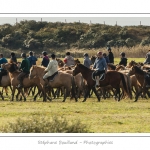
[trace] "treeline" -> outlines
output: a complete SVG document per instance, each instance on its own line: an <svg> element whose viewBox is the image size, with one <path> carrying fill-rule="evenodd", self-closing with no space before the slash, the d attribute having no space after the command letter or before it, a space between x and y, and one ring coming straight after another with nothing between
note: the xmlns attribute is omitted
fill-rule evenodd
<svg viewBox="0 0 150 150"><path fill-rule="evenodd" d="M150 26L127 26L123 27L119 26L113 26L101 24L90 24L76 22L72 23L68 23L56 22L55 23L49 22L37 22L33 20L25 20L15 24L16 25L5 24L0 26L0 46L6 48L10 49L35 50L40 50L44 48L47 49L62 49L79 48L77 49L86 48L100 48L108 46L115 47L121 47L125 46L130 48L137 45L146 46L150 44Z"/></svg>

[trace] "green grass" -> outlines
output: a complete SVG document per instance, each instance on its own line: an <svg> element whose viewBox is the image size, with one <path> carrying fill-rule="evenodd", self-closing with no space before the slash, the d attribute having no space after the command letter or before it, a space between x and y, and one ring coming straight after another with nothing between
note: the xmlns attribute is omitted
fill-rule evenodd
<svg viewBox="0 0 150 150"><path fill-rule="evenodd" d="M89 132L100 133L145 133L150 132L149 123L150 125L150 119L149 115L150 111L150 104L149 100L139 99L139 101L135 103L133 100L122 100L119 102L117 102L113 99L101 100L101 102L97 102L96 98L93 96L92 98L88 98L85 103L81 102L82 98L79 102L70 101L68 97L65 103L62 103L62 98L54 100L51 102L47 102L43 103L40 99L36 102L32 102L31 99L26 102L18 102L0 101L0 127L5 126L9 122L14 123L18 118L22 118L28 120L29 117L34 116L43 116L48 117L57 116L61 116L65 117L68 121L79 120L84 124L86 124L89 128Z"/></svg>

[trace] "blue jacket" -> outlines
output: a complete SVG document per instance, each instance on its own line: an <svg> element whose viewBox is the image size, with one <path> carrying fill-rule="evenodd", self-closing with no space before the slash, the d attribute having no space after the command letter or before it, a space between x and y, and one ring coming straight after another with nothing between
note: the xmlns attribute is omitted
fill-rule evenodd
<svg viewBox="0 0 150 150"><path fill-rule="evenodd" d="M34 56L29 56L28 59L30 63L30 67L31 69L32 65L36 65L37 58Z"/></svg>
<svg viewBox="0 0 150 150"><path fill-rule="evenodd" d="M106 63L110 63L109 59L106 55L106 57L104 57L106 61Z"/></svg>
<svg viewBox="0 0 150 150"><path fill-rule="evenodd" d="M0 58L0 65L3 64L3 63L7 63L8 61L7 62L6 58ZM2 66L0 66L0 67L1 67Z"/></svg>
<svg viewBox="0 0 150 150"><path fill-rule="evenodd" d="M87 67L88 68L90 68L90 66L92 63L90 59L88 58L90 57L84 57L83 65Z"/></svg>
<svg viewBox="0 0 150 150"><path fill-rule="evenodd" d="M93 68L94 69L96 69L100 71L107 70L107 65L106 61L104 57L100 58L96 58Z"/></svg>
<svg viewBox="0 0 150 150"><path fill-rule="evenodd" d="M48 56L44 56L42 60L42 61L41 65L45 67L47 67L49 63L49 57Z"/></svg>

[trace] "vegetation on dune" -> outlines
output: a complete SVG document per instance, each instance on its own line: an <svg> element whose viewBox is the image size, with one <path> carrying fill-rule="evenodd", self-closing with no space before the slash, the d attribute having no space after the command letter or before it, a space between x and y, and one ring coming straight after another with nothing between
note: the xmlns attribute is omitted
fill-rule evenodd
<svg viewBox="0 0 150 150"><path fill-rule="evenodd" d="M137 51L142 51L138 57L142 55L143 56L142 52L146 50L147 52L150 41L150 26L127 26L123 27L119 26L113 26L101 24L89 24L76 22L72 23L68 23L56 22L55 23L49 22L43 22L39 21L37 22L33 20L25 20L15 24L14 25L6 24L0 26L0 44L1 46L0 51L15 51L18 53L25 51L33 50L37 53L41 53L42 50L46 50L50 52L59 52L56 54L62 54L65 50L70 49L71 51L76 50L100 49L106 49L106 46L110 46L116 50L123 49L127 49L131 57L134 52L135 55ZM135 53L135 49L137 49L136 51Z"/></svg>

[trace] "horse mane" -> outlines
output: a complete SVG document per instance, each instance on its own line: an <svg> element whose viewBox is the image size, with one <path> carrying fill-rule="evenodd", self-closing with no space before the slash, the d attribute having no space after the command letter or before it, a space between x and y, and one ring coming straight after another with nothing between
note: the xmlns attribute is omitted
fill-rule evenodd
<svg viewBox="0 0 150 150"><path fill-rule="evenodd" d="M17 71L17 70L14 63L11 63L9 68L8 69L9 72L12 73L16 71Z"/></svg>
<svg viewBox="0 0 150 150"><path fill-rule="evenodd" d="M88 68L82 64L78 63L77 66L79 66L81 69L86 70L92 70Z"/></svg>
<svg viewBox="0 0 150 150"><path fill-rule="evenodd" d="M139 68L139 67L135 65L134 68L137 72L137 73L141 75L145 74L145 72Z"/></svg>
<svg viewBox="0 0 150 150"><path fill-rule="evenodd" d="M113 70L116 70L116 66L114 64L110 63L106 64Z"/></svg>

